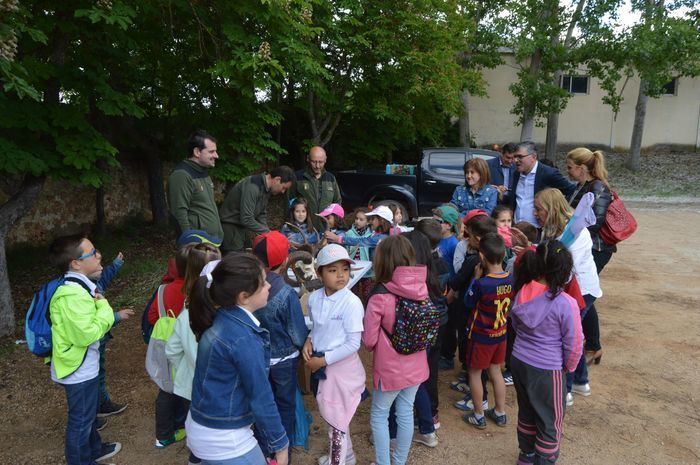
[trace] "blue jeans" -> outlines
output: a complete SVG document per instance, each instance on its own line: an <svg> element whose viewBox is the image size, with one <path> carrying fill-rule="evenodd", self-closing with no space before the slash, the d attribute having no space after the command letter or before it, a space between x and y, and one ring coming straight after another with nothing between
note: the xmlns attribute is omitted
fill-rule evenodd
<svg viewBox="0 0 700 465"><path fill-rule="evenodd" d="M68 465L94 465L94 459L100 455L102 443L100 436L96 428L96 417L98 402L98 376L90 380L77 384L63 385L66 393L68 408L68 417L65 435L65 456Z"/></svg>
<svg viewBox="0 0 700 465"><path fill-rule="evenodd" d="M202 459L201 464L204 465L266 465L266 460L259 446L257 446L242 456L221 460L208 460Z"/></svg>
<svg viewBox="0 0 700 465"><path fill-rule="evenodd" d="M420 434L427 434L434 433L435 431L433 420L431 404L431 399L426 388L426 383L424 382L418 388L414 401L415 415L417 420L418 428ZM397 432L397 427L395 406L393 403L390 411L389 422L390 438L392 439L396 438Z"/></svg>
<svg viewBox="0 0 700 465"><path fill-rule="evenodd" d="M284 427L288 437L290 445L294 442L295 426L297 375L297 369L299 357L293 359L287 360L270 367L269 379L283 427ZM271 455L261 443L261 448L265 456ZM290 446L289 450L289 458L291 464L291 452L292 448Z"/></svg>
<svg viewBox="0 0 700 465"><path fill-rule="evenodd" d="M99 383L98 392L98 408L104 402L105 402L111 399L107 391L106 384L106 374L105 359L106 345L113 337L109 331L108 331L100 341L99 350L99 364L98 385Z"/></svg>
<svg viewBox="0 0 700 465"><path fill-rule="evenodd" d="M571 392L572 390L573 383L580 384L585 384L589 382L588 375L588 370L585 357L585 354L582 350L582 354L574 373L566 373L566 382L567 392ZM581 319L582 321L597 298L589 294L583 296L586 306L581 313Z"/></svg>
<svg viewBox="0 0 700 465"><path fill-rule="evenodd" d="M370 422L374 441L376 465L404 465L407 459L411 444L413 433L413 403L418 389L418 385L394 391L382 391L381 382L379 388L374 390L372 398L371 415ZM397 443L392 457L390 457L390 439L388 419L391 406L395 402L397 425Z"/></svg>

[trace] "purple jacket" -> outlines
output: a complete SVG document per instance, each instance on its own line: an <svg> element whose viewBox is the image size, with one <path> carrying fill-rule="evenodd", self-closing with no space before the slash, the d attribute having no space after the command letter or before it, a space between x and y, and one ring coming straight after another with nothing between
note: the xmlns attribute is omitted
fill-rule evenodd
<svg viewBox="0 0 700 465"><path fill-rule="evenodd" d="M514 305L510 313L512 326L516 334L513 350L513 356L528 364L541 369L574 371L581 356L583 348L583 336L579 309L575 300L563 291L552 300L545 286L533 281L523 287L516 297Z"/></svg>

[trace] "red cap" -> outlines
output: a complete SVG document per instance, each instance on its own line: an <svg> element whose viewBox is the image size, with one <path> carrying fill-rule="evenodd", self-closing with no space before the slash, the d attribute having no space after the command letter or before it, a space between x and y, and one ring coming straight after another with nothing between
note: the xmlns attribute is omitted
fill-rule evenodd
<svg viewBox="0 0 700 465"><path fill-rule="evenodd" d="M259 258L268 269L274 269L283 263L288 258L289 242L286 236L277 231L271 231L266 233L259 235L254 239L252 247L253 253Z"/></svg>
<svg viewBox="0 0 700 465"><path fill-rule="evenodd" d="M466 225L468 221L475 217L480 216L488 216L487 212L481 209L474 209L469 211L463 219L463 223Z"/></svg>

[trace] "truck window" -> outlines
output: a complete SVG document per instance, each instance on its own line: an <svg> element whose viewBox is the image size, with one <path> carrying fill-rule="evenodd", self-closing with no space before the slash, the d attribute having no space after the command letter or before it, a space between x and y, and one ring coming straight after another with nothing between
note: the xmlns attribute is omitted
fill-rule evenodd
<svg viewBox="0 0 700 465"><path fill-rule="evenodd" d="M494 154L495 152L484 153L475 151L473 151L470 158L480 158L485 160L486 161L495 158Z"/></svg>
<svg viewBox="0 0 700 465"><path fill-rule="evenodd" d="M432 173L439 175L448 176L463 177L463 167L465 160L465 154L462 152L434 152L430 154L429 161L429 168Z"/></svg>

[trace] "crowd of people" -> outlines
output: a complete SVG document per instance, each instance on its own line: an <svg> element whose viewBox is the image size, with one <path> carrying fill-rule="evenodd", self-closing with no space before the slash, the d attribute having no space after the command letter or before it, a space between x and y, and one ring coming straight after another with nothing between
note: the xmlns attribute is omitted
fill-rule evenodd
<svg viewBox="0 0 700 465"><path fill-rule="evenodd" d="M595 301L603 295L598 276L616 250L598 235L612 198L602 152L579 148L567 154L568 181L556 168L539 161L534 143L504 144L500 156L489 161L473 158L464 164L465 185L457 187L451 200L433 210L433 216L405 224L400 204L358 207L346 218L336 178L324 168L328 157L321 146L310 149L305 169L295 172L286 165L243 179L228 192L220 209L214 203L214 189L208 171L218 160L216 138L200 130L189 137L189 157L176 166L168 182L169 206L178 231L177 250L145 313L144 338L149 344L146 365L159 390L155 402L155 448L164 448L186 438L190 465L290 464L298 403L297 370L302 362L311 373L311 389L328 429L329 452L318 459L319 465L357 464L349 431L358 405L369 397L371 435L376 465L405 464L413 442L437 448L440 419L437 378L439 370L454 370L457 378L449 387L465 394L455 405L467 424L479 429L509 424L505 403L507 386L514 386L517 397L517 464L553 464L558 458L565 410L574 404L573 394L591 396L588 367L601 362L602 352ZM68 465L92 465L118 454L122 444L101 442L97 417L120 413L127 407L109 400L104 384L104 346L113 324L132 315L130 311L113 312L103 293L124 259L102 270L101 255L87 237L76 235L57 238L50 248L52 260L66 278L49 304L53 336L51 378L64 387L69 405L64 450ZM284 281L289 252L311 246L322 287L312 293L304 310L296 290ZM289 218L280 231L269 229L265 210L269 196L288 194ZM348 287L357 261L372 261L372 270L353 287ZM371 391L366 388L366 372L358 354L362 346L372 354Z"/></svg>

